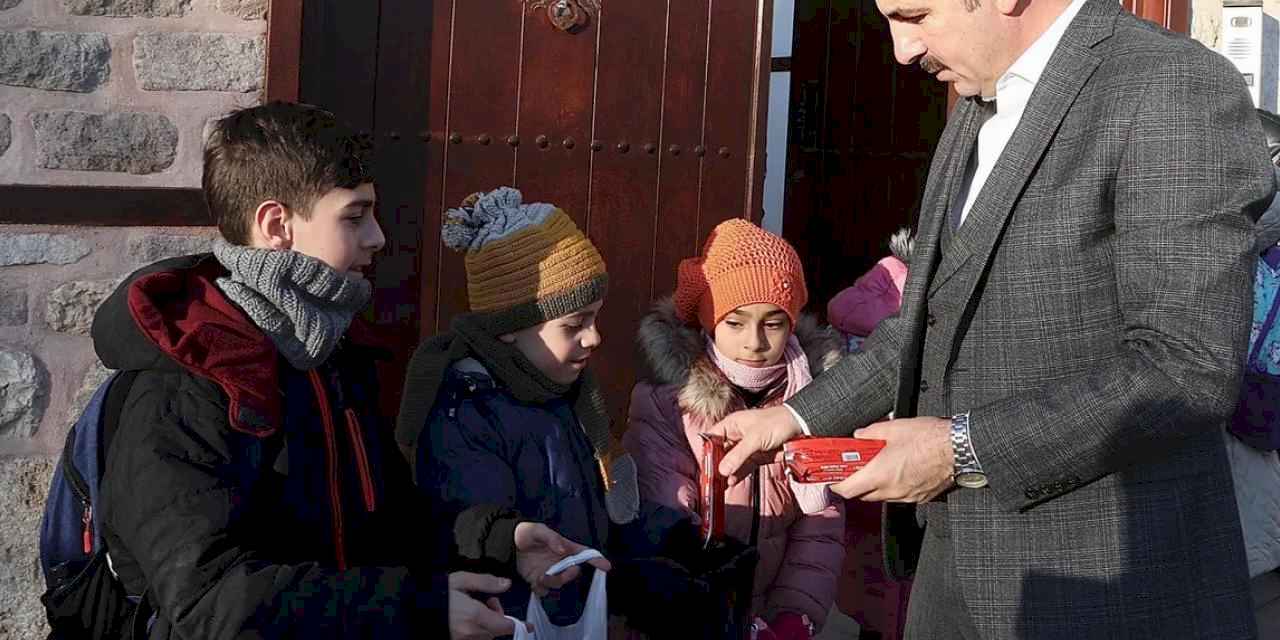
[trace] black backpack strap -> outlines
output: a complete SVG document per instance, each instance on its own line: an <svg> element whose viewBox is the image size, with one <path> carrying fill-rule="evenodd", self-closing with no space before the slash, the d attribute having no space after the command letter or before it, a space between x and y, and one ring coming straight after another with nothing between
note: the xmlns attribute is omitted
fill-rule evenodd
<svg viewBox="0 0 1280 640"><path fill-rule="evenodd" d="M98 450L99 454L99 469L105 473L106 458L108 449L120 425L120 418L124 404L139 373L137 370L127 370L120 372L108 390L104 403L104 411L103 415L104 423Z"/></svg>
<svg viewBox="0 0 1280 640"><path fill-rule="evenodd" d="M97 451L99 476L105 472L107 449L119 426L122 408L139 371L123 371L112 381L104 401L102 418L104 422ZM60 465L66 479L70 484L74 493L85 505L89 505L91 495L97 492L90 489L89 481L97 482L99 478L86 478L74 464L77 429L73 428L68 431L60 461Z"/></svg>

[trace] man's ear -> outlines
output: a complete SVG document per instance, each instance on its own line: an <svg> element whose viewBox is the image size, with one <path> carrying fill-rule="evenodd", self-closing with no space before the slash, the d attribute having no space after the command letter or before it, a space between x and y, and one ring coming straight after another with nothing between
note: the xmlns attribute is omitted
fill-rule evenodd
<svg viewBox="0 0 1280 640"><path fill-rule="evenodd" d="M506 334L498 335L498 339L504 343L509 344L514 344L516 341L516 335L510 333Z"/></svg>
<svg viewBox="0 0 1280 640"><path fill-rule="evenodd" d="M292 248L292 242L291 213L286 206L276 200L268 200L261 203L255 212L253 222L254 246L260 245L275 250L287 250Z"/></svg>
<svg viewBox="0 0 1280 640"><path fill-rule="evenodd" d="M1021 15L1028 8L1029 0L989 0L994 2L996 10L1001 14L1005 16L1014 16Z"/></svg>

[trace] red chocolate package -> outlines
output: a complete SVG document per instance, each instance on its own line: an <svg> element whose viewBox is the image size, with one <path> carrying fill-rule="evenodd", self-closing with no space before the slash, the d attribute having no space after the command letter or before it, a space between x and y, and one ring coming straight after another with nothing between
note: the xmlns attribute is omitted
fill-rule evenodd
<svg viewBox="0 0 1280 640"><path fill-rule="evenodd" d="M703 542L707 544L724 537L725 499L724 495L726 488L725 478L719 474L718 468L725 451L724 439L701 433L703 442L700 479L701 531Z"/></svg>
<svg viewBox="0 0 1280 640"><path fill-rule="evenodd" d="M783 460L792 479L801 483L826 483L842 481L867 464L886 445L885 441L847 437L814 437L792 440L783 446Z"/></svg>

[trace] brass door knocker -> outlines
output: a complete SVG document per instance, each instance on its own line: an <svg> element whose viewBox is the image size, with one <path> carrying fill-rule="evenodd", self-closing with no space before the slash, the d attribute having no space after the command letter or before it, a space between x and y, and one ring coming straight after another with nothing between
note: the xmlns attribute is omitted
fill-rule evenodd
<svg viewBox="0 0 1280 640"><path fill-rule="evenodd" d="M544 9L548 19L553 26L568 33L577 33L585 29L590 24L592 16L600 11L599 0L526 0L527 7L533 10Z"/></svg>

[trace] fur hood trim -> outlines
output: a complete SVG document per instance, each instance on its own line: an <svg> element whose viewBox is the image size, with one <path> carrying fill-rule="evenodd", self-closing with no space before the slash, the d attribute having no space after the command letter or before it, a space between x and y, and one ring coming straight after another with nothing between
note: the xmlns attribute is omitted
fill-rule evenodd
<svg viewBox="0 0 1280 640"><path fill-rule="evenodd" d="M650 380L657 385L675 385L679 387L678 400L680 409L709 421L717 421L730 413L734 396L732 388L724 376L705 354L705 345L701 328L684 324L677 318L670 297L658 302L652 311L641 321L637 336L638 346ZM845 341L832 327L819 327L815 317L803 313L794 332L809 360L810 369L815 376L833 366L843 357Z"/></svg>

